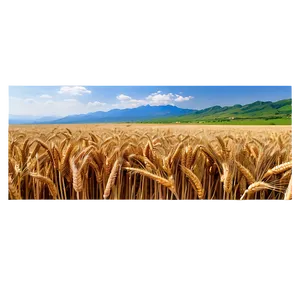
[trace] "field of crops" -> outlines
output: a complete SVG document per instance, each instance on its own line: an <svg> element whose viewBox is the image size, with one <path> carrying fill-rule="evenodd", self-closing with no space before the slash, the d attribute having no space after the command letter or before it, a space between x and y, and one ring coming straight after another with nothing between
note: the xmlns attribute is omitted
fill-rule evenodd
<svg viewBox="0 0 300 300"><path fill-rule="evenodd" d="M211 126L189 125L138 125L134 124L122 125L86 124L82 125L45 125L9 126L8 173L8 187L9 199L159 199L171 200L182 199L221 199L225 200L238 199L292 199L292 135L290 126Z"/></svg>

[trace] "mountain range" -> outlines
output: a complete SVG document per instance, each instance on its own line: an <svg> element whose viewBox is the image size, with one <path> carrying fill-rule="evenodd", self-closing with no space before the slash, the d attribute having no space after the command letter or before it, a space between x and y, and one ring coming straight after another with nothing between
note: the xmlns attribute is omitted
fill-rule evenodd
<svg viewBox="0 0 300 300"><path fill-rule="evenodd" d="M95 123L103 123L126 122L142 122L146 120L150 120L156 118L181 116L189 114L198 111L191 109L184 109L169 105L163 106L153 106L147 105L135 108L129 109L114 109L106 112L100 111L84 114L75 115L71 115L61 118L51 116L47 117L40 118L29 116L17 116L9 115L9 123L12 124L72 124Z"/></svg>
<svg viewBox="0 0 300 300"><path fill-rule="evenodd" d="M256 122L258 124L264 124L266 120L271 124L270 120L274 121L277 124L291 124L292 106L292 99L285 99L274 102L268 101L258 101L245 105L237 105L221 107L222 106L215 106L200 110L185 116L184 117L180 116L175 119L173 118L156 119L152 121L159 122L170 123L174 122L189 123L214 123L218 122L236 124L240 123L243 124Z"/></svg>
<svg viewBox="0 0 300 300"><path fill-rule="evenodd" d="M133 122L146 122L173 123L177 122L184 123L202 123L229 122L233 123L239 120L245 121L262 120L286 120L284 123L290 123L292 111L292 99L287 99L274 102L269 101L265 102L259 101L246 105L220 106L215 106L200 110L188 109L184 109L169 105L161 106L153 106L147 105L129 109L115 109L105 112L101 111L85 114L67 116L63 118L59 118L54 116L42 117L38 119L31 116L15 116L9 115L9 124L72 124L95 123Z"/></svg>
<svg viewBox="0 0 300 300"><path fill-rule="evenodd" d="M196 110L188 109L184 109L169 105L163 106L153 106L147 105L145 106L140 106L136 108L128 109L115 109L105 112L101 111L85 114L69 116L50 122L56 124L81 123L102 123L125 122L141 122L146 120L150 120L155 118L168 117L181 116L196 112Z"/></svg>

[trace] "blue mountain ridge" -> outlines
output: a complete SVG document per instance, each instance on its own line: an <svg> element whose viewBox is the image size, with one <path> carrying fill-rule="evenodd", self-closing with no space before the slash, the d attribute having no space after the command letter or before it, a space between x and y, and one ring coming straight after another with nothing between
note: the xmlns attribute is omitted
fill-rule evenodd
<svg viewBox="0 0 300 300"><path fill-rule="evenodd" d="M153 106L147 105L135 108L121 109L114 109L106 112L100 111L92 113L76 115L71 115L48 123L55 124L90 123L99 123L122 122L133 122L149 120L156 118L165 117L180 116L198 111L191 109L185 109L179 108L175 106L170 105L160 106Z"/></svg>

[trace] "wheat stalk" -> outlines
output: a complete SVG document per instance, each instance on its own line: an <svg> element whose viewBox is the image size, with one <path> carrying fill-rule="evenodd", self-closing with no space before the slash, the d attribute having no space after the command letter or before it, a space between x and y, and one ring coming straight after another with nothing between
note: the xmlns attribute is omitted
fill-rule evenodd
<svg viewBox="0 0 300 300"><path fill-rule="evenodd" d="M134 168L130 167L129 169L127 166L126 170L134 172L149 178L168 188L171 192L175 193L175 188L171 181L162 177L151 173L147 171L142 169Z"/></svg>
<svg viewBox="0 0 300 300"><path fill-rule="evenodd" d="M47 185L49 189L51 196L52 194L53 199L56 199L57 197L57 189L54 183L50 178L34 173L30 173L30 176L38 180L39 180Z"/></svg>
<svg viewBox="0 0 300 300"><path fill-rule="evenodd" d="M11 199L20 200L22 199L20 194L15 184L14 184L11 176L9 176L8 180L9 188L9 192L11 196Z"/></svg>
<svg viewBox="0 0 300 300"><path fill-rule="evenodd" d="M292 175L290 178L289 184L284 196L284 200L292 200Z"/></svg>

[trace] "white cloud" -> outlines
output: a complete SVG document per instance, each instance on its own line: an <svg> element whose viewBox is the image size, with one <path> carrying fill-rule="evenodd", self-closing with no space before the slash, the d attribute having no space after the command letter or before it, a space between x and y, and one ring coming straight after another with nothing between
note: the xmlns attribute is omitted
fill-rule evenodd
<svg viewBox="0 0 300 300"><path fill-rule="evenodd" d="M147 105L148 103L148 102L144 100L140 100L133 99L129 100L129 107L136 107L144 105Z"/></svg>
<svg viewBox="0 0 300 300"><path fill-rule="evenodd" d="M50 98L38 96L34 98L25 98L9 97L9 113L16 115L26 115L47 116L52 115L63 116L75 114L83 114L98 111L106 111L114 108L118 108L122 109L127 108L134 108L139 106L148 105L154 106L161 105L176 105L176 103L186 102L192 99L194 97L170 93L164 93L160 91L155 92L142 98L136 99L128 95L120 94L116 97L117 103L102 102L95 100L88 102L79 101L78 98L81 99L79 94L87 93L91 92L82 87L77 86L75 87L61 87L60 92L62 95L66 94L66 97L60 99L61 97L55 98L57 97Z"/></svg>
<svg viewBox="0 0 300 300"><path fill-rule="evenodd" d="M53 97L47 94L42 94L44 95L40 95L40 98L49 99L51 99Z"/></svg>
<svg viewBox="0 0 300 300"><path fill-rule="evenodd" d="M130 98L132 97L122 94L121 94L117 96L117 99L121 101L127 101L133 98Z"/></svg>
<svg viewBox="0 0 300 300"><path fill-rule="evenodd" d="M175 95L178 97L173 100L176 102L180 102L187 101L193 99L193 97L191 96L184 97L179 95Z"/></svg>
<svg viewBox="0 0 300 300"><path fill-rule="evenodd" d="M121 94L116 97L120 102L121 103L114 104L111 106L115 107L122 108L132 108L148 104L148 101L144 100L135 99L131 99L133 98L127 95Z"/></svg>
<svg viewBox="0 0 300 300"><path fill-rule="evenodd" d="M172 93L166 94L161 94L161 93L160 91L151 94L145 98L152 104L155 105L166 105L172 102L173 100L174 95Z"/></svg>
<svg viewBox="0 0 300 300"><path fill-rule="evenodd" d="M180 95L174 94L173 93L163 94L162 91L158 91L149 95L143 99L134 99L128 95L122 94L121 94L116 97L120 102L112 105L113 107L124 108L130 108L148 104L152 106L167 105L174 105L175 102L181 102L190 100L194 97L188 96L184 97Z"/></svg>
<svg viewBox="0 0 300 300"><path fill-rule="evenodd" d="M62 86L58 92L60 94L68 94L74 96L78 95L79 96L85 94L91 94L91 91L86 89L85 87L81 86Z"/></svg>
<svg viewBox="0 0 300 300"><path fill-rule="evenodd" d="M129 100L129 103L140 104L147 104L148 102L144 100L140 100L133 99Z"/></svg>

